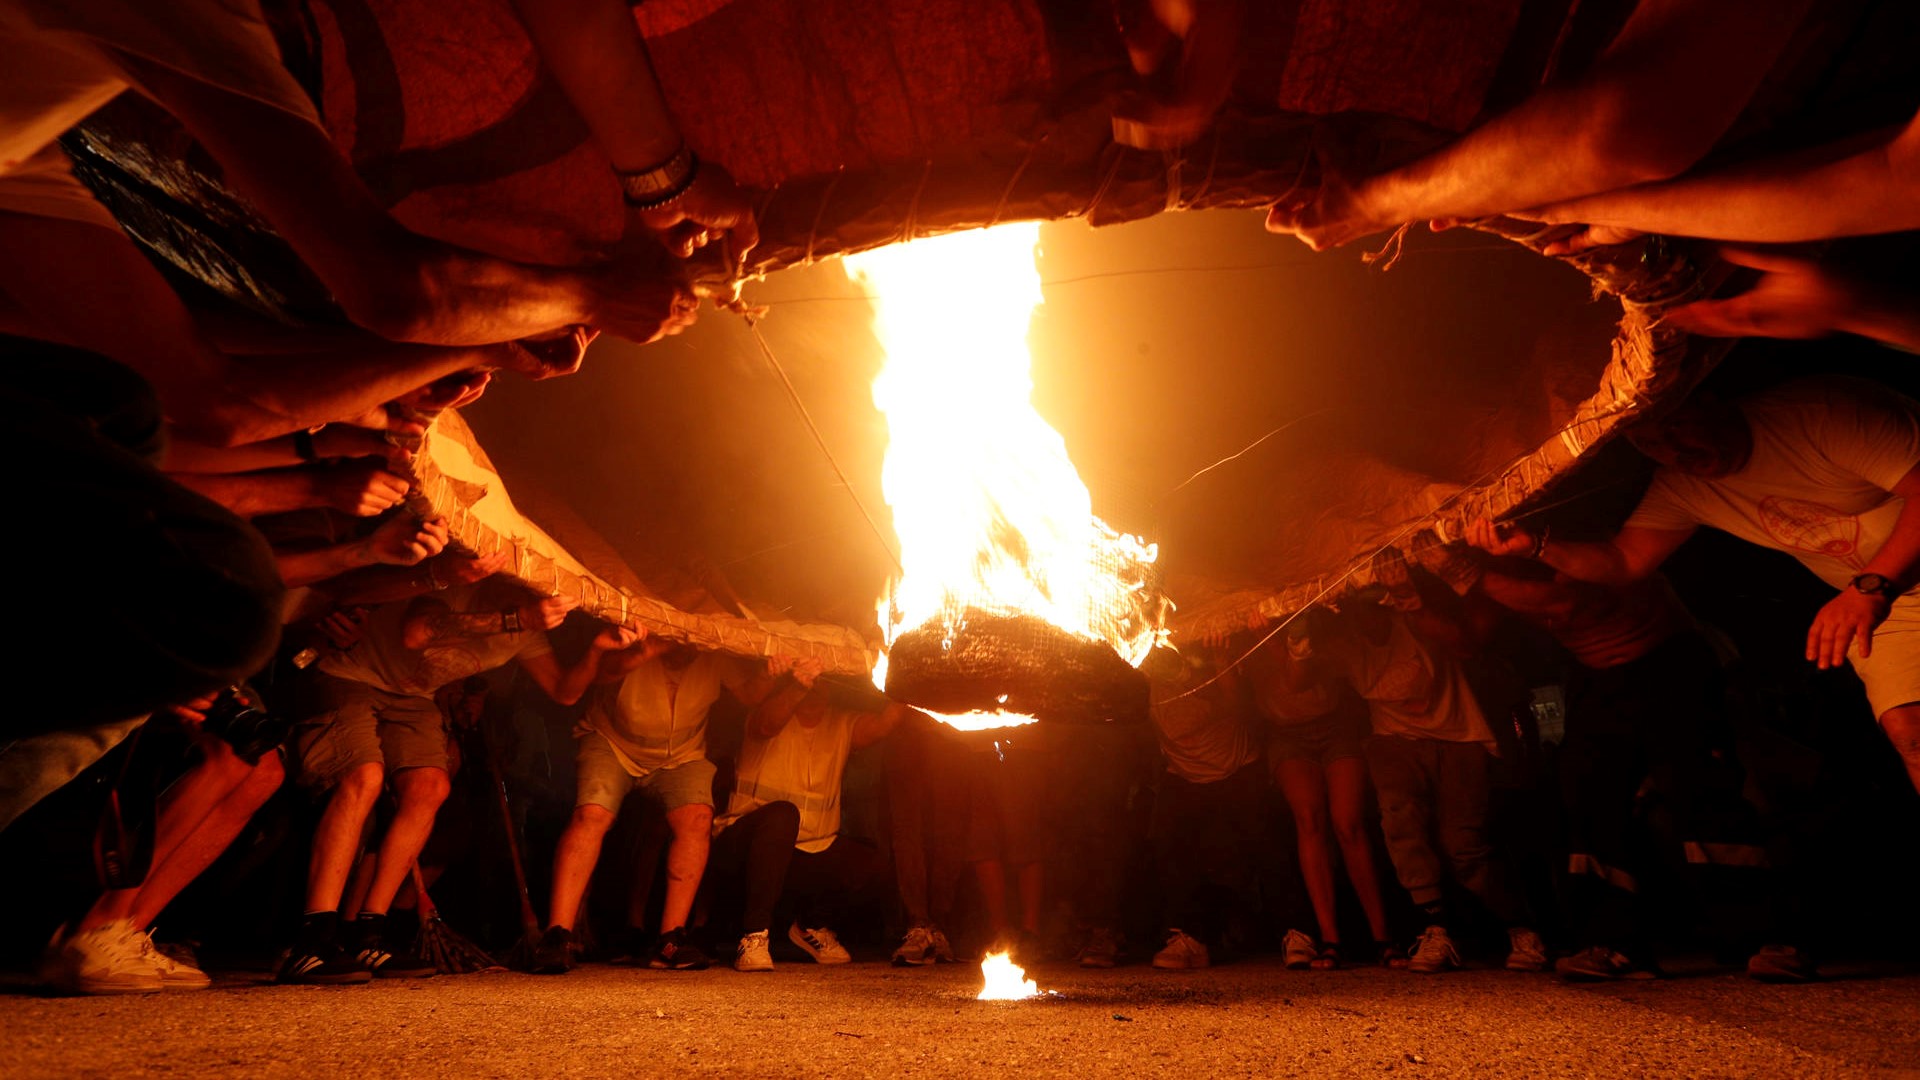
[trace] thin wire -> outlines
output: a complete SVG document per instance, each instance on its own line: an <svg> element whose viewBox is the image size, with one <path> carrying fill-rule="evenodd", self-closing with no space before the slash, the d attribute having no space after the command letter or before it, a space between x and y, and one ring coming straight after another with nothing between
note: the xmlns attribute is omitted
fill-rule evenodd
<svg viewBox="0 0 1920 1080"><path fill-rule="evenodd" d="M1307 420L1333 411L1332 407L1325 407L1296 418L1268 432L1235 453L1212 463L1198 470L1163 494L1161 498L1173 495L1209 471L1231 462L1247 454L1269 439Z"/></svg>
<svg viewBox="0 0 1920 1080"><path fill-rule="evenodd" d="M762 354L778 376L796 410L832 469L867 523L875 538L897 568L904 574L904 568L900 558L841 467L810 414L796 388L771 349L755 320L747 318L746 323Z"/></svg>

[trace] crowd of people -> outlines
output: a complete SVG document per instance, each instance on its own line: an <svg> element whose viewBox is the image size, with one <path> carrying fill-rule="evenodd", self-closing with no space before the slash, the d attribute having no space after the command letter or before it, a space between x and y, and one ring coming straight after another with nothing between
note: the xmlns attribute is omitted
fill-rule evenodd
<svg viewBox="0 0 1920 1080"><path fill-rule="evenodd" d="M1187 644L1152 657L1153 722L959 735L910 707L841 688L807 665L742 660L591 621L450 543L405 476L409 449L435 411L472 402L502 369L537 380L574 371L597 332L646 343L687 326L697 306L677 260L716 242L740 260L757 240L748 195L680 138L627 5L616 0L515 0L530 39L617 176L630 210L628 241L604 261L573 267L526 266L408 232L375 199L331 140L251 0L132 3L0 0L0 388L21 501L59 535L12 530L6 543L34 632L14 648L22 679L0 743L0 830L78 776L115 772L94 842L99 893L65 917L40 966L48 985L77 994L206 987L193 958L155 946L150 928L276 799L311 806L302 895L276 981L337 984L434 973L396 909L421 903L457 783L484 772L459 733L485 726L486 702L540 696L577 721L569 805L526 968L564 974L591 942L588 887L626 804L657 815L664 888L638 873L625 921L657 916L637 957L654 969L699 969L720 949L743 972L772 968L775 947L833 965L892 924L895 963L921 967L1000 943L1031 963L1056 949L1065 919L1079 963L1189 969L1274 941L1289 967L1329 969L1366 961L1432 974L1460 966L1490 926L1505 967L1593 980L1652 976L1661 937L1650 914L1663 860L1724 876L1750 901L1793 892L1750 802L1727 719L1722 656L1656 571L1702 525L1797 557L1835 592L1805 634L1808 662L1856 670L1886 737L1920 787L1920 510L1920 406L1873 383L1813 377L1732 401L1704 395L1636 423L1633 442L1660 466L1645 499L1612 537L1571 541L1524 521L1472 523L1473 586L1462 594L1404 565L1292 618L1280 643ZM1595 62L1412 164L1364 178L1331 166L1272 209L1268 225L1321 249L1420 219L1439 227L1498 214L1567 227L1555 251L1621 243L1643 232L1764 244L1897 232L1920 225L1920 120L1801 155L1698 168L1814 13L1812 0L1644 0ZM75 175L58 138L118 94L138 93L172 116L330 292L344 322L332 330L267 324L173 285ZM1663 316L1700 334L1814 337L1840 332L1920 347L1912 283L1797 252L1729 247L1725 259L1758 272L1746 288ZM1176 148L1205 130L1232 82L1239 3L1172 2L1127 23L1129 53L1146 89L1114 118L1117 140ZM1548 911L1498 840L1497 774L1556 744L1565 911ZM1519 622L1564 650L1564 734L1549 739L1484 701L1495 628ZM1782 901L1760 919L1746 970L1764 979L1812 978L1806 928ZM848 797L852 765L869 745L884 753L884 796ZM711 754L708 721L722 702L740 725L737 749ZM142 777L127 746L146 739L185 748ZM884 826L849 830L854 805L885 805ZM1352 943L1350 897L1369 940Z"/></svg>

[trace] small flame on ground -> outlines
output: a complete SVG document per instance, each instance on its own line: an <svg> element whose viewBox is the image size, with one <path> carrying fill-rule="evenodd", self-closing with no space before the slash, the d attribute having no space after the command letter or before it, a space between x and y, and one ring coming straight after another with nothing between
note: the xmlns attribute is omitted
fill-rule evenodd
<svg viewBox="0 0 1920 1080"><path fill-rule="evenodd" d="M976 1000L1023 1000L1041 995L1036 982L1026 978L1024 970L1012 962L1008 951L987 954L982 961L981 967L984 979L983 987Z"/></svg>

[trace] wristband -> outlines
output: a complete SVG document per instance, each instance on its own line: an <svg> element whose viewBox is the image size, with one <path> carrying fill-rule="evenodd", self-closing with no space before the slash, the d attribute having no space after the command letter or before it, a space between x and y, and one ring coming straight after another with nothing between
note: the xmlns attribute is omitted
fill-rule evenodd
<svg viewBox="0 0 1920 1080"><path fill-rule="evenodd" d="M698 160L683 143L675 153L663 162L648 169L629 172L616 172L626 204L639 209L658 209L680 197L692 184L698 172Z"/></svg>
<svg viewBox="0 0 1920 1080"><path fill-rule="evenodd" d="M522 631L522 625L519 611L514 608L506 608L501 611L502 633L518 634Z"/></svg>
<svg viewBox="0 0 1920 1080"><path fill-rule="evenodd" d="M302 429L292 433L292 446L297 457L303 461L311 462L319 459L312 430Z"/></svg>

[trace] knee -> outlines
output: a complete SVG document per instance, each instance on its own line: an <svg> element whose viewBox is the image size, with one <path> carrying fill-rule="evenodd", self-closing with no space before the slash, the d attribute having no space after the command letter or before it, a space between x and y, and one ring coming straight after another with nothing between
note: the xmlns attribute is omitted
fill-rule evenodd
<svg viewBox="0 0 1920 1080"><path fill-rule="evenodd" d="M429 766L406 769L394 775L393 784L397 801L402 809L423 809L434 810L444 803L450 792L450 778L445 769Z"/></svg>
<svg viewBox="0 0 1920 1080"><path fill-rule="evenodd" d="M690 804L676 809L668 814L668 824L674 840L679 841L696 838L704 840L710 835L713 816L713 807L701 804Z"/></svg>
<svg viewBox="0 0 1920 1080"><path fill-rule="evenodd" d="M1294 816L1297 835L1302 842L1325 844L1329 830L1329 820L1327 812L1323 806L1310 809L1295 808Z"/></svg>
<svg viewBox="0 0 1920 1080"><path fill-rule="evenodd" d="M285 778L285 767L279 754L270 752L261 758L260 762L249 768L237 791L246 802L250 812L259 808L280 788Z"/></svg>
<svg viewBox="0 0 1920 1080"><path fill-rule="evenodd" d="M1905 761L1912 762L1920 760L1920 707L1904 706L1889 712L1881 718L1882 727L1893 747Z"/></svg>
<svg viewBox="0 0 1920 1080"><path fill-rule="evenodd" d="M367 762L353 767L336 782L334 798L356 805L371 806L380 794L385 778L384 766L377 762Z"/></svg>
<svg viewBox="0 0 1920 1080"><path fill-rule="evenodd" d="M1345 849L1369 843L1369 837L1364 818L1358 815L1349 816L1341 815L1334 819L1332 825L1337 842Z"/></svg>
<svg viewBox="0 0 1920 1080"><path fill-rule="evenodd" d="M783 800L768 804L764 809L768 816L769 827L785 832L797 833L800 821L800 814L796 804Z"/></svg>
<svg viewBox="0 0 1920 1080"><path fill-rule="evenodd" d="M583 804L576 807L570 820L569 831L575 831L596 837L603 836L611 827L615 819L613 812L596 804Z"/></svg>

